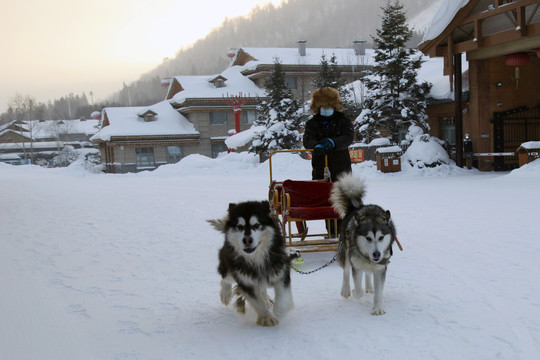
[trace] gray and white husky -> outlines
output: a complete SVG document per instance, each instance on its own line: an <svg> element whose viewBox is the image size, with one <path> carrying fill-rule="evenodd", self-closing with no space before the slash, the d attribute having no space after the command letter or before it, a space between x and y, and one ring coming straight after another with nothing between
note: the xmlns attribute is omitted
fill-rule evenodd
<svg viewBox="0 0 540 360"><path fill-rule="evenodd" d="M364 205L362 201L365 191L364 181L349 174L345 174L334 183L330 199L333 206L343 219L340 230L340 238L342 244L338 259L343 271L343 282L340 294L347 299L351 294L350 285L350 275L351 269L354 283L353 295L357 298L363 297L364 291L362 284L362 276L365 271L366 285L365 292L374 293L374 303L371 315L381 315L385 313L382 304L382 298L388 264L393 253L392 248L396 236L395 228L390 216L390 212L377 205ZM373 284L371 278L371 273L373 277Z"/></svg>
<svg viewBox="0 0 540 360"><path fill-rule="evenodd" d="M237 298L235 302L237 311L245 313L245 299L254 308L258 316L256 322L260 326L277 326L280 317L293 308L293 301L291 289L290 264L295 255L289 255L285 250L284 242L277 219L271 212L268 201L247 201L235 204L229 204L228 213L223 219L208 220L216 229L225 234L225 241L219 252L219 260L218 271L222 277L220 296L222 303L227 306L235 294ZM267 294L267 287L273 287L275 291L275 301L271 301Z"/></svg>

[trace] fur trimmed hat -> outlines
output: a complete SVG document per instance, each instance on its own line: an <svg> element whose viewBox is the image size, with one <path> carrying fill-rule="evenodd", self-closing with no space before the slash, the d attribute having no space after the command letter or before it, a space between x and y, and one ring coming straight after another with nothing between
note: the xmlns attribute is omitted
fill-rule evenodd
<svg viewBox="0 0 540 360"><path fill-rule="evenodd" d="M322 87L324 88L319 88L313 91L311 95L311 101L310 110L313 115L319 113L320 107L330 106L334 107L336 111L343 112L343 107L341 99L339 93L336 89L327 87Z"/></svg>

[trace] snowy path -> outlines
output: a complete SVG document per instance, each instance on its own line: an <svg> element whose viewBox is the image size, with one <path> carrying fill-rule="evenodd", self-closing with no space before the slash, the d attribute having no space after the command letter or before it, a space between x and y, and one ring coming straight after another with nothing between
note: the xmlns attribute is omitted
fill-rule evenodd
<svg viewBox="0 0 540 360"><path fill-rule="evenodd" d="M220 304L216 254L223 240L204 220L222 216L229 202L266 198L268 175L264 168L241 163L235 171L188 166L139 175L93 175L32 168L0 167L0 305L0 359L283 359L321 359L354 357L376 359L540 359L540 246L537 221L540 193L538 172L532 177L480 173L443 177L367 174L367 202L375 202L391 210L405 252L395 249L384 294L386 316L371 316L372 295L357 300L340 298L341 269L335 264L313 275L291 275L296 308L274 328L255 327L253 311L242 317ZM332 253L304 254L306 271L329 261ZM292 178L307 168L293 164L289 171Z"/></svg>

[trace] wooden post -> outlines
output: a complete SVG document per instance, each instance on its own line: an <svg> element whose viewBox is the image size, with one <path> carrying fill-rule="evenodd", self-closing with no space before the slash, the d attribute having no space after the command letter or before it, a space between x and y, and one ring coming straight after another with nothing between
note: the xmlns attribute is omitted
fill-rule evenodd
<svg viewBox="0 0 540 360"><path fill-rule="evenodd" d="M462 74L461 57L461 53L457 54L454 54L454 83L455 113L454 118L455 116L456 150L456 164L459 168L463 166L463 123L462 100Z"/></svg>

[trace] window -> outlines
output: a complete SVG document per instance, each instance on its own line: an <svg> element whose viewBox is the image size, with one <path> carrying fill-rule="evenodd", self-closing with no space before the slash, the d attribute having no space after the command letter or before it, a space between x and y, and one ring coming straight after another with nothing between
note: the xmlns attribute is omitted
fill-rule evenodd
<svg viewBox="0 0 540 360"><path fill-rule="evenodd" d="M287 88L292 90L297 89L297 78L295 77L286 76L285 79L285 84L287 87Z"/></svg>
<svg viewBox="0 0 540 360"><path fill-rule="evenodd" d="M455 147L456 143L456 134L454 118L452 117L442 117L441 120L441 136L444 141L453 147Z"/></svg>
<svg viewBox="0 0 540 360"><path fill-rule="evenodd" d="M150 147L138 147L134 150L136 150L136 162L137 168L151 167L155 167L154 156L154 148Z"/></svg>
<svg viewBox="0 0 540 360"><path fill-rule="evenodd" d="M227 112L223 111L214 111L216 112L211 112L209 113L210 117L210 125L227 125L228 123Z"/></svg>
<svg viewBox="0 0 540 360"><path fill-rule="evenodd" d="M181 160L182 156L182 150L181 146L167 146L167 163L176 163Z"/></svg>
<svg viewBox="0 0 540 360"><path fill-rule="evenodd" d="M243 124L253 124L257 117L257 111L248 110L242 112Z"/></svg>
<svg viewBox="0 0 540 360"><path fill-rule="evenodd" d="M217 158L220 152L225 152L228 150L226 145L223 143L214 143L216 144L212 144L212 158Z"/></svg>

